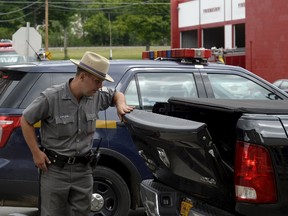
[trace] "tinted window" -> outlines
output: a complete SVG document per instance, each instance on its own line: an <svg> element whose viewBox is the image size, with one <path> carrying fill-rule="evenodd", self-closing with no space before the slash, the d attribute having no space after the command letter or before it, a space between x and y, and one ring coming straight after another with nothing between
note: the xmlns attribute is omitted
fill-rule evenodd
<svg viewBox="0 0 288 216"><path fill-rule="evenodd" d="M70 78L74 77L75 73L44 73L37 81L29 91L27 95L23 101L20 106L20 108L26 108L35 98L39 96L41 92L45 90L47 88L53 85L58 84L65 82L67 82Z"/></svg>
<svg viewBox="0 0 288 216"><path fill-rule="evenodd" d="M0 105L4 101L19 82L26 74L27 73L20 73L16 72L10 73L6 73L2 71L0 71Z"/></svg>
<svg viewBox="0 0 288 216"><path fill-rule="evenodd" d="M143 109L151 109L153 105L157 102L167 102L168 99L173 96L178 97L190 97L197 98L198 96L193 75L185 73L138 73L134 78L129 84L126 90L125 94L127 103L132 106Z"/></svg>
<svg viewBox="0 0 288 216"><path fill-rule="evenodd" d="M215 98L226 99L278 99L273 92L270 91L256 83L244 77L228 74L208 74L208 77L210 81L214 94Z"/></svg>

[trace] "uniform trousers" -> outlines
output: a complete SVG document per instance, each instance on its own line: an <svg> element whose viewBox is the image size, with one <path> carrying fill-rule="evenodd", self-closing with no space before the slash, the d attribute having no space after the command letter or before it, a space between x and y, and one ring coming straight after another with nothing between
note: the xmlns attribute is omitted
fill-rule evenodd
<svg viewBox="0 0 288 216"><path fill-rule="evenodd" d="M91 200L93 185L92 168L90 164L85 164L79 163L74 165L67 164L62 168L50 163L48 167L48 171L42 173L40 182L41 186L41 216L88 216L90 212Z"/></svg>

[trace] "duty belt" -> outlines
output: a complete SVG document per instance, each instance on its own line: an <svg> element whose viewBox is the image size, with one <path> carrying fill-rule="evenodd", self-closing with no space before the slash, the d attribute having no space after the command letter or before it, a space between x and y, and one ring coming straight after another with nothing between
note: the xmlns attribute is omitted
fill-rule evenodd
<svg viewBox="0 0 288 216"><path fill-rule="evenodd" d="M59 154L56 152L51 150L45 149L43 149L43 152L47 155L51 162L52 163L58 166L63 167L67 164L71 165L79 163L88 164L91 160L91 152L88 153L84 156L76 157L78 156L71 156L71 157Z"/></svg>

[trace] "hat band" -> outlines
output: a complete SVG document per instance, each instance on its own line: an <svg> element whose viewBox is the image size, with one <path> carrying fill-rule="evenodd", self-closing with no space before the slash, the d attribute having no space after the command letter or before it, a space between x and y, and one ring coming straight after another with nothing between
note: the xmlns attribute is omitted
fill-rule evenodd
<svg viewBox="0 0 288 216"><path fill-rule="evenodd" d="M107 75L103 73L99 71L98 71L91 67L82 62L78 63L82 66L83 66L94 72L101 77L103 77L104 80L106 76Z"/></svg>

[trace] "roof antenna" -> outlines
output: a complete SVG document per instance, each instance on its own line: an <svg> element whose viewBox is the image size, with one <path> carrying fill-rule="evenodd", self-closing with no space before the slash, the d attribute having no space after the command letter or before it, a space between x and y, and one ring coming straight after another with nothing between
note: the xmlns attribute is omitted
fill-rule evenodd
<svg viewBox="0 0 288 216"><path fill-rule="evenodd" d="M28 40L26 40L27 43L34 52L37 57L37 60L41 61L41 57L39 55L30 44Z"/></svg>

